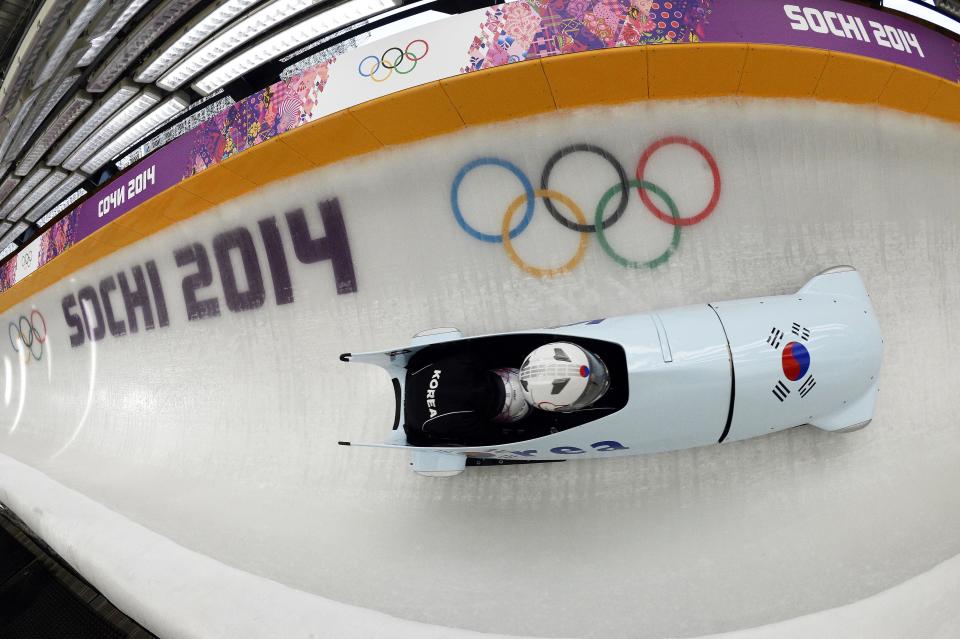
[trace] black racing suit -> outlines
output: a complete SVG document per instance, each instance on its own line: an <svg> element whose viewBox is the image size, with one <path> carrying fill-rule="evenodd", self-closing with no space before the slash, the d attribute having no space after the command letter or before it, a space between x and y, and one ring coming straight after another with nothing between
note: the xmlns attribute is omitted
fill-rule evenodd
<svg viewBox="0 0 960 639"><path fill-rule="evenodd" d="M504 403L505 389L498 375L481 367L478 363L468 356L451 356L417 363L417 368L407 373L405 389L405 429L409 443L413 445L448 444L469 444L483 439L493 426L491 422L499 413Z"/></svg>

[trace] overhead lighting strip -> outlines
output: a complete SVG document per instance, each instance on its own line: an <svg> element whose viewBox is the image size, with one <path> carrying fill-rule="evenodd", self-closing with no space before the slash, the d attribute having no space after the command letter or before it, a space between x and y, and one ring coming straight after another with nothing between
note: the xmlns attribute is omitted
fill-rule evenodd
<svg viewBox="0 0 960 639"><path fill-rule="evenodd" d="M21 201L13 210L7 219L14 220L18 220L23 218L25 214L29 211L61 183L67 177L66 173L60 170L53 170L47 176L36 188L32 189L28 196Z"/></svg>
<svg viewBox="0 0 960 639"><path fill-rule="evenodd" d="M0 250L0 260L2 260L18 249L17 245L11 242L7 242L4 246L2 250ZM3 224L10 224L8 223L0 223L0 237L5 236L5 233L8 227L4 227ZM2 244L4 240L0 239L0 244Z"/></svg>
<svg viewBox="0 0 960 639"><path fill-rule="evenodd" d="M369 31L363 31L349 38L332 45L328 44L330 40L354 29L354 24L324 36L319 40L290 52L279 58L281 62L286 63L307 51L314 50L314 53L284 67L279 75L280 79L287 81L293 76L301 73L306 69L320 64L332 58L341 57L351 50L372 39ZM363 24L370 24L367 20Z"/></svg>
<svg viewBox="0 0 960 639"><path fill-rule="evenodd" d="M98 127L139 92L139 87L130 83L124 82L119 85L97 103L91 112L77 125L70 132L56 148L47 160L48 164L59 165Z"/></svg>
<svg viewBox="0 0 960 639"><path fill-rule="evenodd" d="M0 202L10 194L20 181L19 178L9 174L0 184Z"/></svg>
<svg viewBox="0 0 960 639"><path fill-rule="evenodd" d="M239 21L190 54L159 79L158 86L168 90L175 90L191 79L205 68L253 38L316 4L322 0L276 0Z"/></svg>
<svg viewBox="0 0 960 639"><path fill-rule="evenodd" d="M19 131L25 117L39 95L40 91L34 91L24 102L11 123L8 131L13 134L4 136L3 142L0 145L0 154L6 159L8 155L11 155L9 151L12 144L15 143L16 132Z"/></svg>
<svg viewBox="0 0 960 639"><path fill-rule="evenodd" d="M448 17L447 15L433 10L418 12L413 11L420 7L434 4L437 0L420 0L410 3L399 3L395 8L380 12L368 20L361 20L324 35L321 39L309 43L285 54L278 60L286 65L280 73L280 78L286 80L308 68L319 64L332 57L339 57L363 43L382 38ZM352 36L331 46L328 41L351 32ZM406 14L396 20L382 24L400 13ZM314 54L303 57L311 49Z"/></svg>
<svg viewBox="0 0 960 639"><path fill-rule="evenodd" d="M0 252L0 259L3 259L15 252L19 248L17 244L12 241L12 239L8 239L4 229L2 237L0 235L0 243L4 248Z"/></svg>
<svg viewBox="0 0 960 639"><path fill-rule="evenodd" d="M929 6L909 0L883 0L883 7L889 9L902 12L913 16L934 24L954 33L960 35L960 21L952 18L934 9Z"/></svg>
<svg viewBox="0 0 960 639"><path fill-rule="evenodd" d="M25 232L30 227L29 223L23 222L17 222L0 240L0 244L7 242L13 242Z"/></svg>
<svg viewBox="0 0 960 639"><path fill-rule="evenodd" d="M36 168L27 178L22 181L0 208L0 218L5 218L50 172L49 168L42 166Z"/></svg>
<svg viewBox="0 0 960 639"><path fill-rule="evenodd" d="M0 103L0 115L6 115L8 111L7 107L16 103L22 89L27 81L32 79L32 72L40 57L40 53L47 43L51 41L54 30L60 25L60 20L70 5L70 0L53 0L42 4L39 13L43 15L35 31L31 32L29 28L21 46L27 45L25 52L18 48L10 67L7 69L8 75L4 78ZM29 45L24 42L29 36L31 39Z"/></svg>
<svg viewBox="0 0 960 639"><path fill-rule="evenodd" d="M249 8L261 2L261 0L222 0L194 19L190 24L164 43L152 57L138 69L134 79L142 83L151 83L187 53L194 49L207 38Z"/></svg>
<svg viewBox="0 0 960 639"><path fill-rule="evenodd" d="M137 96L109 118L86 139L77 148L62 164L63 168L71 171L75 170L91 156L102 148L116 135L146 113L161 100L161 95L150 89L144 89Z"/></svg>
<svg viewBox="0 0 960 639"><path fill-rule="evenodd" d="M94 72L88 82L87 89L94 93L106 91L124 72L158 37L172 26L184 15L202 0L167 0L148 15L101 66Z"/></svg>
<svg viewBox="0 0 960 639"><path fill-rule="evenodd" d="M31 129L27 137L33 133L43 122L53 109L64 97L80 76L79 72L70 74L59 77L53 79L43 95L43 101L39 108L34 111L35 114L29 128Z"/></svg>
<svg viewBox="0 0 960 639"><path fill-rule="evenodd" d="M116 9L122 8L121 12L106 31L95 35L90 41L90 45L76 66L87 66L92 63L106 46L127 23L132 18L147 4L150 0L131 0L127 3L117 2L108 14L102 18L97 28L102 27L104 23L108 22L111 16L116 14Z"/></svg>
<svg viewBox="0 0 960 639"><path fill-rule="evenodd" d="M182 95L174 95L142 117L131 126L115 137L98 151L83 164L82 170L89 174L101 167L109 160L128 148L146 136L159 126L166 122L189 106L189 99Z"/></svg>
<svg viewBox="0 0 960 639"><path fill-rule="evenodd" d="M36 111L31 123L20 127L20 132L9 152L12 159L19 154L53 109L61 101L68 90L72 89L80 74L75 72L64 79L53 79L40 109ZM15 173L21 176L26 175L33 165L21 172L19 166Z"/></svg>
<svg viewBox="0 0 960 639"><path fill-rule="evenodd" d="M15 175L24 176L29 172L56 141L90 106L93 101L86 93L81 91L74 95L44 130L18 164L14 172Z"/></svg>
<svg viewBox="0 0 960 639"><path fill-rule="evenodd" d="M82 175L75 173L67 176L49 193L25 215L24 219L31 222L36 222L44 216L51 208L54 205L73 192L78 186L84 182L86 178Z"/></svg>
<svg viewBox="0 0 960 639"><path fill-rule="evenodd" d="M74 18L67 30L60 39L58 44L35 79L34 86L39 86L48 80L60 66L80 35L104 5L107 0L88 0L83 9Z"/></svg>
<svg viewBox="0 0 960 639"><path fill-rule="evenodd" d="M350 1L313 16L257 44L226 62L203 77L193 85L200 92L206 94L225 85L249 71L271 60L279 58L282 54L317 39L348 24L396 6L398 0L350 0Z"/></svg>
<svg viewBox="0 0 960 639"><path fill-rule="evenodd" d="M960 20L960 2L957 0L937 0L936 5L938 9L951 15Z"/></svg>

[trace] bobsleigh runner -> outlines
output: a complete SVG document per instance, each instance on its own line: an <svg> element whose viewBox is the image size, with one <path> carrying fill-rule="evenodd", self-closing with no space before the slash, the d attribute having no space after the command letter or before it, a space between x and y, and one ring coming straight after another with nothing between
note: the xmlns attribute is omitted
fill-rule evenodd
<svg viewBox="0 0 960 639"><path fill-rule="evenodd" d="M414 472L441 477L458 474L468 465L538 462L645 454L745 439L805 424L839 433L864 427L873 419L883 347L879 326L861 277L853 267L837 266L818 274L795 294L705 304L537 330L467 337L455 329L435 329L417 334L409 346L384 351L341 355L341 361L369 363L384 368L392 379L397 402L392 434L383 444L340 444L410 450ZM493 410L483 413L484 392ZM470 366L484 372L478 377L469 376ZM478 388L462 388L464 378Z"/></svg>

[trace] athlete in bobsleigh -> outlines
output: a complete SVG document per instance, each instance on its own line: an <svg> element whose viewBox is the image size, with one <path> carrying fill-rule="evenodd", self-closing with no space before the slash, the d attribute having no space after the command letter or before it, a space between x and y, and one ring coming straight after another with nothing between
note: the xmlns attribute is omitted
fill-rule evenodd
<svg viewBox="0 0 960 639"><path fill-rule="evenodd" d="M597 356L573 343L555 342L538 347L524 360L520 369L512 368L485 369L482 355L467 344L454 355L433 357L431 349L425 349L410 361L406 378L406 400L404 404L404 428L408 444L434 446L442 443L461 446L482 444L493 439L524 439L526 434L532 434L538 419L527 419L532 407L543 411L570 412L589 407L602 397L610 385L606 367Z"/></svg>
<svg viewBox="0 0 960 639"><path fill-rule="evenodd" d="M873 419L883 347L876 316L858 272L847 266L824 270L795 294L700 305L539 330L464 338L456 329L436 329L417 334L409 347L382 352L341 355L342 361L376 364L391 375L397 403L392 435L385 443L360 445L410 450L415 472L442 477L460 473L470 459L474 463L519 463L644 454L744 439L807 424L838 433L864 428Z"/></svg>

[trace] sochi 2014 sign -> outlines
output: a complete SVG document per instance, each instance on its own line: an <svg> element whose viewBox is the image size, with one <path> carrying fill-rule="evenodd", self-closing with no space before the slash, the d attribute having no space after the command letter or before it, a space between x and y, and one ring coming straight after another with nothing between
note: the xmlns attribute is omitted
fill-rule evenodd
<svg viewBox="0 0 960 639"><path fill-rule="evenodd" d="M800 3L784 3L765 0L716 0L704 30L705 42L745 42L809 47L850 53L903 65L954 81L958 80L957 54L960 50L956 41L932 29L898 16L841 0L816 0Z"/></svg>
<svg viewBox="0 0 960 639"><path fill-rule="evenodd" d="M339 200L331 199L319 202L316 211L323 229L322 233L313 232L305 210L296 209L279 216L269 216L258 220L255 227L240 225L220 232L208 243L195 241L176 248L171 256L182 277L177 292L183 296L187 321L195 321L258 309L269 303L283 305L295 302L290 266L293 261L305 265L330 262L338 295L357 291L355 270ZM164 288L156 260L148 260L83 286L61 298L61 307L72 347L103 340L108 334L114 338L169 326L171 313L167 298L172 292ZM285 226L292 243L292 254L288 254L281 236L281 226ZM264 264L258 256L258 244L267 258Z"/></svg>

